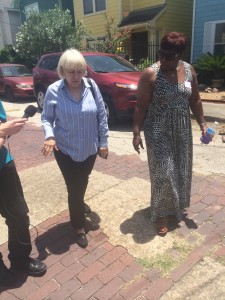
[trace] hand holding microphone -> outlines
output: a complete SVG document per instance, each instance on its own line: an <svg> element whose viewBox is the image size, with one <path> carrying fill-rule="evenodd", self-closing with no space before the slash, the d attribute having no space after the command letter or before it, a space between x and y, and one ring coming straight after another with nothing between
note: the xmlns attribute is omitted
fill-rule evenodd
<svg viewBox="0 0 225 300"><path fill-rule="evenodd" d="M4 132L3 136L8 136L8 138L12 135L17 133L22 129L29 117L33 117L37 111L37 109L35 106L31 105L29 105L24 111L22 118L15 119L10 121L8 121L2 124L0 128L0 135Z"/></svg>
<svg viewBox="0 0 225 300"><path fill-rule="evenodd" d="M9 136L16 134L22 129L25 124L27 119L23 118L19 118L21 119L15 119L10 121L4 122L6 123L1 123L0 130L0 137Z"/></svg>

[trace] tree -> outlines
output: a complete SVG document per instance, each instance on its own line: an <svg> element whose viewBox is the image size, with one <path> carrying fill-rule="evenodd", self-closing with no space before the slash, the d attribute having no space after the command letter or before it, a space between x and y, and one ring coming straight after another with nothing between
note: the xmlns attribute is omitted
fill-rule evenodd
<svg viewBox="0 0 225 300"><path fill-rule="evenodd" d="M20 56L28 59L34 65L39 57L43 54L50 52L60 52L65 50L71 47L79 48L81 42L85 35L85 29L82 21L76 23L76 28L72 27L72 18L68 10L66 11L61 10L57 5L55 8L50 10L38 13L36 12L31 12L27 21L21 27L19 32L16 37L16 50L20 55Z"/></svg>
<svg viewBox="0 0 225 300"><path fill-rule="evenodd" d="M0 49L0 63L14 63L23 64L24 62L24 61L16 51L15 51L11 45L6 45L4 48Z"/></svg>
<svg viewBox="0 0 225 300"><path fill-rule="evenodd" d="M102 52L111 53L119 53L123 52L123 42L129 38L130 34L130 30L129 28L123 29L119 29L118 24L116 24L115 19L114 17L108 17L106 13L103 15L105 19L105 32L104 39L103 41L99 41L89 34L89 38L93 41L94 41L94 47L98 50Z"/></svg>

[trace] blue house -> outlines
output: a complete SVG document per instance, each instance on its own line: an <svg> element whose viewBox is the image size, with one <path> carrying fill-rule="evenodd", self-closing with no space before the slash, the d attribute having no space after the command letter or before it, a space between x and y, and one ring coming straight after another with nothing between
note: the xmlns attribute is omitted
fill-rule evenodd
<svg viewBox="0 0 225 300"><path fill-rule="evenodd" d="M194 0L193 13L193 24L192 41L191 62L195 62L199 58L201 54L209 52L215 55L225 55L225 0Z"/></svg>

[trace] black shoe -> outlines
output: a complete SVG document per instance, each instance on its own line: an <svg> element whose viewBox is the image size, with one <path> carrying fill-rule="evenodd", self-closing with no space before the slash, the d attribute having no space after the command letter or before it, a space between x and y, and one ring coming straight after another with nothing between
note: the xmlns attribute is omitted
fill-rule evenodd
<svg viewBox="0 0 225 300"><path fill-rule="evenodd" d="M90 206L85 203L85 214L90 214L91 213L91 209Z"/></svg>
<svg viewBox="0 0 225 300"><path fill-rule="evenodd" d="M16 276L7 268L3 262L4 261L0 261L0 286L9 286L14 284L17 280Z"/></svg>
<svg viewBox="0 0 225 300"><path fill-rule="evenodd" d="M86 248L88 244L88 241L86 237L85 233L77 233L77 236L76 241L78 245L82 248Z"/></svg>
<svg viewBox="0 0 225 300"><path fill-rule="evenodd" d="M29 257L26 261L16 262L11 263L11 269L14 270L21 270L25 271L28 275L35 276L41 276L45 273L47 268L46 265L46 264L39 260L35 259Z"/></svg>

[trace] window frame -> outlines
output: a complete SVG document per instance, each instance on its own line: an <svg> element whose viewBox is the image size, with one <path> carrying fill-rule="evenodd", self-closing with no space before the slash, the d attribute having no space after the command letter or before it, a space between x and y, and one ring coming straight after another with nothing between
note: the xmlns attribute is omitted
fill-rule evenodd
<svg viewBox="0 0 225 300"><path fill-rule="evenodd" d="M107 0L103 0L105 1L105 9L103 10L96 11L96 1L98 0L91 0L92 2L93 12L89 13L85 13L84 8L84 2L85 0L82 1L83 9L83 16L88 16L103 13L101 12L106 12L107 8Z"/></svg>
<svg viewBox="0 0 225 300"><path fill-rule="evenodd" d="M216 26L219 24L225 24L225 20L220 20L218 21L205 22L204 24L204 28L203 43L203 53L205 53L209 52L214 55L215 51L215 46L221 44L221 45L225 45L225 41L224 43L217 43L215 42L216 32Z"/></svg>

